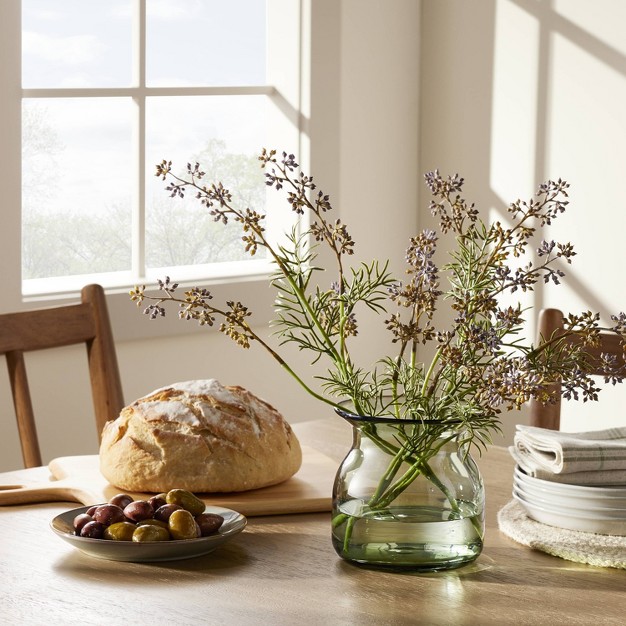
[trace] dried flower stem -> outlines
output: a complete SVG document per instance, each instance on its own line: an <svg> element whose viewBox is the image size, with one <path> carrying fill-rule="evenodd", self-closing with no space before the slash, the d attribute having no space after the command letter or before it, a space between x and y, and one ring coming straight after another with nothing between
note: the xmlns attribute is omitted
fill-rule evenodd
<svg viewBox="0 0 626 626"><path fill-rule="evenodd" d="M186 177L173 174L167 161L157 166L157 175L170 181L167 188L172 196L183 196L187 188L194 191L216 221L227 223L230 218L241 224L245 249L253 256L259 247L267 250L277 269L271 283L278 289L276 332L282 343L293 343L312 354L313 363L322 358L329 359L330 368L321 378L325 394L312 390L271 344L261 339L247 323L248 309L239 302L230 302L225 310L209 305L210 293L195 289L180 299L181 317L212 325L216 317L224 320L219 329L244 348L256 340L310 394L336 408L349 398L357 414L382 414L459 423L474 443L485 443L498 428L501 411L516 408L532 397L549 400L547 389L554 380L561 380L575 398L580 391L584 399L595 399L596 388L579 366L586 357L583 347L566 342L570 334L582 335L583 345L590 345L599 331L597 319L587 313L569 320L565 333L537 347L518 338L524 323L521 306L501 308L497 300L502 293L527 292L540 280L557 284L564 273L553 265L558 259L570 263L575 253L570 243L543 242L536 252L542 261L514 269L510 259L523 257L536 228L549 224L567 207L567 183L561 180L541 184L536 196L527 202L518 200L507 207L513 222L508 229L498 222L486 226L479 218L477 210L460 196L464 180L458 176L444 178L434 171L425 176L433 195L431 210L439 219L440 231L454 233L457 247L449 252L452 261L442 267L450 283L449 291L440 291L439 270L434 261L438 235L427 229L411 239L407 254L407 281L396 281L377 261L346 270L344 256L352 254L354 243L344 223L327 219L332 208L329 197L316 189L313 179L301 173L293 155L264 150L259 157L268 186L287 191L288 203L298 216L308 211L314 219L302 236L293 231L286 245L274 245L265 235L263 214L233 206L231 194L220 183L204 186L199 165L188 165ZM398 348L395 357L385 357L374 367L361 369L354 363L349 350L349 338L358 333L357 307L364 306L389 316L384 322ZM337 282L326 288L312 285L317 245L327 246L333 254ZM431 323L441 296L447 297L456 316L450 330L438 332ZM143 286L131 294L139 305L145 298L158 301L145 310L153 318L164 314L162 304L173 297L169 279L159 286L167 293L163 299L146 296ZM428 364L417 362L418 346L435 342L434 358ZM625 335L626 317L622 312L613 331ZM617 381L621 371L614 365L608 375Z"/></svg>

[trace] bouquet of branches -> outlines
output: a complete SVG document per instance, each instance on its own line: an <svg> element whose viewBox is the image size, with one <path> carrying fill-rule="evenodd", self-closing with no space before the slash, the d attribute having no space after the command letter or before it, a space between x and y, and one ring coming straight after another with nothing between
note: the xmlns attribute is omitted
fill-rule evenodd
<svg viewBox="0 0 626 626"><path fill-rule="evenodd" d="M307 393L337 409L346 409L346 400L354 413L455 423L475 443L489 441L491 432L499 428L501 411L520 407L531 398L551 403L550 385L559 380L567 397L596 401L599 388L580 366L587 359L586 348L597 343L600 315L589 311L565 318L565 334L545 339L538 347L523 337L525 311L521 304L500 306L500 295L530 291L538 281L558 284L564 273L556 261L570 263L575 254L572 244L542 241L536 252L539 263L521 262L537 229L549 224L566 209L569 185L563 180L545 182L530 201L517 200L508 207L510 226L482 221L476 208L461 197L463 178L430 172L424 176L433 196L429 209L438 219L441 233L453 233L456 245L441 269L434 263L439 234L429 229L411 238L406 252L406 275L399 279L390 274L388 261L375 260L352 267L347 263L355 244L345 224L333 218L330 197L316 188L313 178L301 172L294 156L264 149L259 157L267 185L286 193L287 200L298 217L309 212L308 228L297 222L282 244L273 244L265 234L265 215L249 207L234 207L231 193L220 183L205 185L200 164L187 165L186 175L173 174L171 161L158 164L156 175L168 181L167 190L172 197L182 197L191 190L215 220L225 224L233 220L241 225L243 246L252 255L265 248L276 267L270 283L276 290L274 327L278 345L274 346L257 334L250 324L251 310L239 300L216 304L209 290L195 287L177 295L178 285L167 277L157 283L161 294L147 295L145 286L136 286L129 294L138 305L151 301L143 311L153 319L165 315L165 304L178 305L178 317L209 326L219 324L219 329L245 350L255 342L267 350ZM353 361L349 342L359 331L358 314L361 306L378 313L390 336L390 353L365 368ZM321 377L321 393L280 355L280 346L290 342L311 355L311 363L325 358L329 369ZM450 328L435 329L433 317L441 302L452 308L454 318ZM615 383L624 377L624 367L607 358L603 363L607 380ZM318 246L328 246L335 266L330 270L318 265ZM626 336L626 314L612 315L612 332ZM434 344L434 357L427 363L419 362L419 347ZM577 343L566 341L573 333L582 339ZM444 290L441 275L448 280Z"/></svg>
<svg viewBox="0 0 626 626"><path fill-rule="evenodd" d="M210 290L194 287L178 295L178 285L167 277L158 283L160 293L148 295L145 286L135 286L130 296L153 319L164 315L167 304L177 306L180 319L215 326L245 350L258 343L312 396L336 409L341 415L386 417L397 422L392 442L379 437L375 423L363 427L365 433L389 458L388 466L367 505L370 511L383 511L420 475L437 487L448 499L452 517L460 512L459 503L428 464L447 441L455 438L464 447L485 445L500 427L501 412L519 408L531 398L552 403L551 386L560 381L565 397L596 401L599 389L582 367L601 330L598 314L589 311L565 318L565 332L535 345L524 336L525 310L521 303L503 305L504 296L531 291L538 281L558 284L575 253L572 244L543 240L536 251L536 261L526 259L537 230L552 223L567 208L568 184L562 180L545 182L530 201L515 200L508 208L509 225L483 222L476 208L462 197L463 178L430 172L424 177L433 197L430 207L441 231L425 230L410 239L406 253L406 274L400 278L391 274L388 261L374 260L353 266L348 263L356 245L342 220L333 218L330 197L316 188L313 178L302 173L293 155L263 149L259 157L267 185L285 193L291 208L300 218L281 243L271 242L264 227L265 215L252 208L234 206L231 193L220 183L206 184L199 164L187 165L186 174L176 175L167 160L157 165L157 175L168 182L166 189L175 198L193 192L214 219L225 224L233 220L241 226L243 246L252 255L264 248L276 267L270 283L276 290L274 326L276 345L258 335L250 323L251 310L241 301L214 302ZM364 308L380 315L382 331L389 333L390 352L371 365L357 364L351 353L351 342L359 331L359 315ZM316 384L294 369L279 351L286 344L293 344L310 355L312 364L323 360L327 366ZM615 383L624 377L624 364L604 356L605 380ZM344 527L343 546L347 554L354 520L338 511L332 524ZM440 234L455 242L441 268L435 258ZM442 304L451 308L452 322L448 328L436 328L435 313ZM626 314L612 316L613 332L626 337ZM320 246L330 249L331 268L321 264ZM434 355L426 362L419 360L422 352ZM475 522L477 536L482 540L480 524ZM567 339L574 334L581 339L573 343Z"/></svg>

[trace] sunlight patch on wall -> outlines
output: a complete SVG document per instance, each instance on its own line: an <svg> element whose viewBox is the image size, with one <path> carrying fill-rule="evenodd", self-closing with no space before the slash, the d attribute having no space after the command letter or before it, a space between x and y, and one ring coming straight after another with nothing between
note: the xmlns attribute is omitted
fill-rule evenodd
<svg viewBox="0 0 626 626"><path fill-rule="evenodd" d="M552 229L555 237L562 241L572 241L578 251L564 289L559 291L558 298L574 310L592 308L606 314L625 307L623 296L615 293L614 265L623 254L623 233L626 228L625 212L615 212L615 188L610 181L623 179L623 161L620 147L626 144L626 115L623 104L626 100L626 75L607 64L593 52L593 48L585 48L556 33L553 39L553 64L549 86L551 113L547 128L546 168L550 176L561 176L570 182L570 208ZM555 294L551 292L546 298L550 302Z"/></svg>
<svg viewBox="0 0 626 626"><path fill-rule="evenodd" d="M592 3L587 0L554 0L553 7L555 12L572 24L578 27L583 31L600 40L606 45L613 48L622 54L626 54L626 39L624 35L624 26L626 18L626 4L621 0L596 0Z"/></svg>
<svg viewBox="0 0 626 626"><path fill-rule="evenodd" d="M535 142L537 87L537 66L539 29L537 19L507 0L498 0L496 8L494 43L493 111L491 141L491 163L490 180L492 191L507 199L512 193L528 193L534 186Z"/></svg>

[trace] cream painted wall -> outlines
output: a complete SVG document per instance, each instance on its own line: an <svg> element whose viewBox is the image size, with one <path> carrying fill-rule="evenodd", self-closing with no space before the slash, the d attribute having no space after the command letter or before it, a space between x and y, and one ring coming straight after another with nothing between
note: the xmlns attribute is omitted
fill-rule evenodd
<svg viewBox="0 0 626 626"><path fill-rule="evenodd" d="M561 287L540 288L526 302L538 308L549 306L573 312L589 309L600 312L607 323L609 315L626 309L625 257L623 239L626 228L626 199L621 189L626 163L622 147L626 139L626 43L622 33L626 18L626 4L620 0L534 0L485 0L477 3L458 0L424 0L422 20L421 168L460 174L466 178L465 195L494 216L504 216L507 204L519 197L530 198L542 180L561 177L570 183L570 208L551 228L546 238L573 242L578 253ZM598 403L563 403L563 430L593 430L626 420L623 397L626 390L620 386L604 390ZM506 432L509 436L515 422L526 420L524 412L505 417ZM428 203L427 190L421 192L422 223L429 222L424 210Z"/></svg>
<svg viewBox="0 0 626 626"><path fill-rule="evenodd" d="M302 120L310 138L310 171L330 194L358 244L357 259L392 257L399 269L409 235L430 224L427 195L420 174L429 169L460 173L467 179L466 194L484 209L499 215L510 200L531 195L540 179L560 176L571 182L571 210L557 222L551 237L575 242L579 253L567 277L569 287L541 289L528 304L560 306L568 310L591 308L607 313L625 308L622 237L626 224L625 201L618 186L625 167L622 146L626 145L626 47L620 26L626 19L626 4L618 0L474 0L340 0L314 0L310 106ZM218 333L204 332L152 340L139 339L119 341L118 352L126 397L129 401L163 384L191 378L216 377L226 384L241 384L276 405L294 423L328 410L309 398L261 351L244 353ZM44 415L40 425L44 458L97 451L82 350L67 348L61 367L52 353L32 359L31 379L36 404ZM567 406L566 428L598 428L613 420L623 407L616 392L590 407ZM21 465L6 379L0 376L0 412L6 425L0 445L0 471ZM387 337L364 325L358 352L365 364L385 351ZM524 421L524 413L505 417L508 439L516 421ZM125 318L115 317L114 332L127 335ZM128 316L138 315L130 305Z"/></svg>
<svg viewBox="0 0 626 626"><path fill-rule="evenodd" d="M407 237L417 229L419 41L420 4L412 0L394 0L394 11L388 11L390 5L373 0L313 0L311 14L315 32L311 44L311 83L310 104L305 108L303 124L310 137L310 168L321 188L330 193L343 221L349 225L357 246L356 260L395 255L400 265ZM292 422L309 419L329 410L307 396L264 352L252 349L246 353L219 333L210 331L165 338L118 341L117 349L126 400L130 401L160 386L180 380L215 376L225 384L241 384L276 406ZM36 411L43 417L38 424L45 462L57 456L98 452L91 408L83 348L66 348L60 362L55 353L30 356L29 372ZM0 377L0 412L6 425L0 445L0 471L21 465L21 460L6 377ZM364 323L357 352L366 365L382 354L381 339ZM133 335L125 326L135 324L139 315L129 301L128 322L116 311L112 321L117 336ZM303 370L310 367L300 354L291 355Z"/></svg>

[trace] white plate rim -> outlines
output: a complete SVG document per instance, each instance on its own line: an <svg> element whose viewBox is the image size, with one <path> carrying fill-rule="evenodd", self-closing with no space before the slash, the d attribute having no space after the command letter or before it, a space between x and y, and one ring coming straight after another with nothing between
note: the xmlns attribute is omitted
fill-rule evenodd
<svg viewBox="0 0 626 626"><path fill-rule="evenodd" d="M626 519L622 520L604 520L584 518L580 516L573 516L563 515L525 501L513 492L513 497L524 509L530 518L536 521L547 525L570 530L617 536L626 536Z"/></svg>
<svg viewBox="0 0 626 626"><path fill-rule="evenodd" d="M549 491L533 484L518 480L515 476L513 482L513 486L530 498L544 501L550 506L562 506L568 508L579 508L584 507L586 510L611 512L617 515L622 510L626 516L626 497L622 498L604 498L600 496L596 497L580 494L567 494L559 492Z"/></svg>
<svg viewBox="0 0 626 626"><path fill-rule="evenodd" d="M626 509L602 509L592 510L589 506L584 508L551 503L526 492L518 486L514 486L512 493L533 506L544 509L548 512L556 514L577 517L584 519L595 520L611 520L626 521Z"/></svg>
<svg viewBox="0 0 626 626"><path fill-rule="evenodd" d="M521 481L549 491L571 493L579 492L588 496L592 496L606 498L626 498L626 486L603 486L581 485L543 480L526 474L519 466L515 466L514 475L519 477Z"/></svg>

